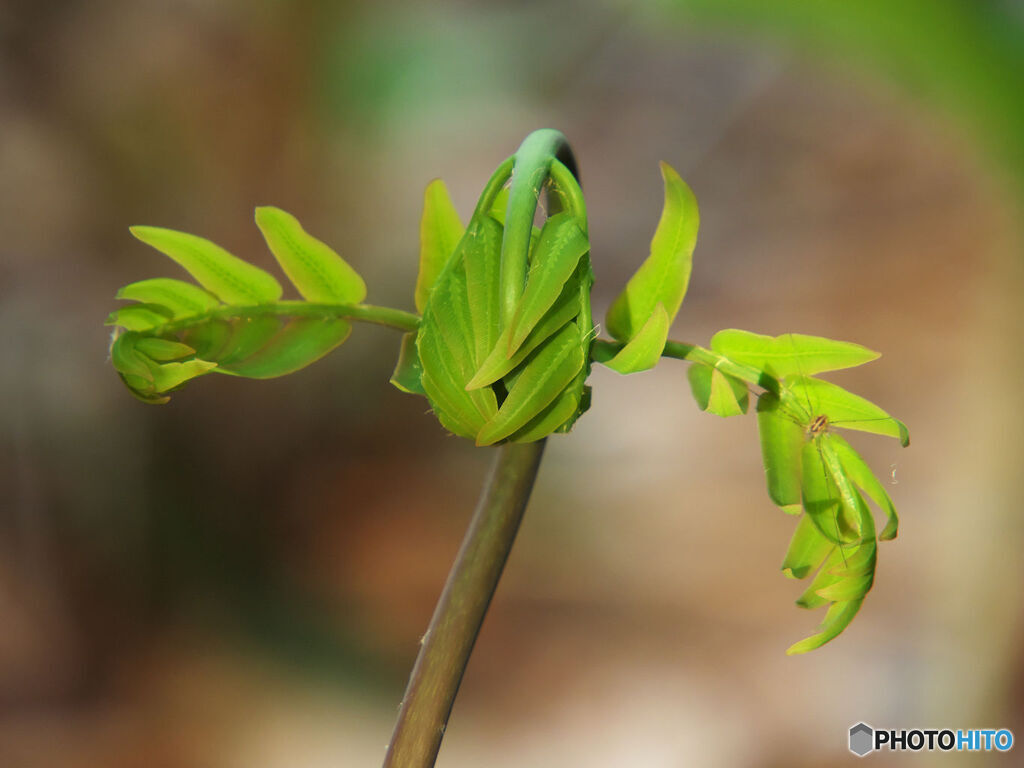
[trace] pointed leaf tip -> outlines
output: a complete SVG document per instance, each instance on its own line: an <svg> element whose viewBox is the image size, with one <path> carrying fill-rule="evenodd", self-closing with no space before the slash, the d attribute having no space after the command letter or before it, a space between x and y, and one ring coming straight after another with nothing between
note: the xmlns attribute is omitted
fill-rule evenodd
<svg viewBox="0 0 1024 768"><path fill-rule="evenodd" d="M659 303L645 324L633 338L609 361L604 364L622 375L649 370L656 366L664 349L668 334L670 321L663 304Z"/></svg>
<svg viewBox="0 0 1024 768"><path fill-rule="evenodd" d="M191 283L171 278L152 278L132 283L121 288L114 298L163 306L172 312L175 319L201 314L217 307L219 303L216 297L207 291Z"/></svg>
<svg viewBox="0 0 1024 768"><path fill-rule="evenodd" d="M737 329L725 329L715 334L711 341L711 349L739 363L764 370L777 378L792 376L811 376L818 373L845 369L858 366L877 359L881 354L858 344L802 334L791 333L773 337Z"/></svg>
<svg viewBox="0 0 1024 768"><path fill-rule="evenodd" d="M662 214L651 242L649 255L611 306L606 317L606 325L610 334L619 341L629 341L640 331L658 303L663 303L671 324L677 314L688 287L699 225L699 213L696 198L691 190L672 167L662 161L661 168L664 184L664 204Z"/></svg>
<svg viewBox="0 0 1024 768"><path fill-rule="evenodd" d="M863 602L863 598L847 602L833 603L829 608L823 621L819 627L817 633L798 642L789 647L786 652L787 655L799 655L816 649L838 636L851 622L859 610Z"/></svg>
<svg viewBox="0 0 1024 768"><path fill-rule="evenodd" d="M129 228L132 235L141 241L170 257L185 269L205 288L224 302L243 306L270 303L278 300L282 293L281 286L271 274L235 256L209 240L180 231L150 226L134 226Z"/></svg>
<svg viewBox="0 0 1024 768"><path fill-rule="evenodd" d="M440 179L435 179L428 184L424 194L423 211L420 224L420 251L419 270L415 290L415 303L417 310L422 313L425 309L430 294L444 266L452 255L464 232L464 228L444 182Z"/></svg>
<svg viewBox="0 0 1024 768"><path fill-rule="evenodd" d="M263 206L255 208L255 220L275 258L306 301L329 304L357 304L366 297L366 286L361 276L330 247L304 230L299 221L292 214L273 206Z"/></svg>

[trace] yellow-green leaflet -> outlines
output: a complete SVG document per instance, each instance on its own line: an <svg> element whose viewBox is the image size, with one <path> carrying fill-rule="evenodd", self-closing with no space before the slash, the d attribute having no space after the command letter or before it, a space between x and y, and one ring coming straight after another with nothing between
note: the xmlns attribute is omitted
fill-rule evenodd
<svg viewBox="0 0 1024 768"><path fill-rule="evenodd" d="M773 503L789 514L797 514L801 509L801 453L805 439L804 427L789 418L782 412L779 398L771 393L765 393L760 398L756 409L763 461L769 495Z"/></svg>
<svg viewBox="0 0 1024 768"><path fill-rule="evenodd" d="M241 319L232 323L232 332L224 347L219 351L215 359L222 366L232 366L237 363L243 362L266 346L270 341L281 329L281 320L273 315L262 315L257 317Z"/></svg>
<svg viewBox="0 0 1024 768"><path fill-rule="evenodd" d="M664 306L660 302L638 333L609 361L604 364L622 375L648 370L655 367L659 360L667 339L670 321Z"/></svg>
<svg viewBox="0 0 1024 768"><path fill-rule="evenodd" d="M423 370L421 383L439 418L444 414L448 414L448 420L456 424L457 429L445 423L446 427L458 435L470 437L475 436L480 428L497 410L496 403L491 414L481 413L480 404L464 389L462 369L451 350L439 336L436 330L425 325L418 334L416 343ZM482 391L494 396L490 389Z"/></svg>
<svg viewBox="0 0 1024 768"><path fill-rule="evenodd" d="M466 385L467 389L473 389L491 384L503 377L519 365L534 349L576 317L581 312L580 291L580 281L583 274L577 274L566 283L560 296L511 357L506 355L510 334L507 330L499 337L492 350L473 377ZM589 270L589 264L582 264L577 268L578 273Z"/></svg>
<svg viewBox="0 0 1024 768"><path fill-rule="evenodd" d="M111 357L112 363L126 385L137 398L149 403L164 403L169 399L164 393L180 386L186 381L216 369L216 363L197 359L183 360L193 355L194 350L187 345L168 340L144 336L137 332L119 332L111 345Z"/></svg>
<svg viewBox="0 0 1024 768"><path fill-rule="evenodd" d="M523 427L509 438L513 442L532 442L543 438L559 429L579 411L580 405L580 398L576 390L570 387L565 390L549 405Z"/></svg>
<svg viewBox="0 0 1024 768"><path fill-rule="evenodd" d="M490 351L498 337L500 322L499 288L502 227L489 215L474 216L459 247L466 277L466 299L468 304L473 344L473 366L474 370Z"/></svg>
<svg viewBox="0 0 1024 768"><path fill-rule="evenodd" d="M170 310L174 319L201 314L216 307L220 302L212 294L193 284L170 278L151 278L126 285L117 292L116 298L163 306Z"/></svg>
<svg viewBox="0 0 1024 768"><path fill-rule="evenodd" d="M129 229L136 238L167 255L183 267L205 288L225 303L240 305L253 305L275 302L282 296L282 287L270 273L240 259L214 243L198 236L163 228L147 226L134 226Z"/></svg>
<svg viewBox="0 0 1024 768"><path fill-rule="evenodd" d="M527 281L509 327L510 336L506 356L512 356L525 339L560 295L563 287L576 268L580 260L589 250L589 242L572 213L566 212L554 215L547 220L542 228L539 240L531 253Z"/></svg>
<svg viewBox="0 0 1024 768"><path fill-rule="evenodd" d="M416 344L417 331L403 334L398 361L389 382L401 391L411 394L426 395L421 381L423 373Z"/></svg>
<svg viewBox="0 0 1024 768"><path fill-rule="evenodd" d="M808 377L818 373L846 369L864 364L880 357L879 353L857 344L815 336L791 333L775 337L734 329L726 329L715 334L711 341L711 349L727 357L733 361L767 371L778 378L797 376Z"/></svg>
<svg viewBox="0 0 1024 768"><path fill-rule="evenodd" d="M415 305L418 311L423 313L432 288L463 234L464 229L444 183L441 179L435 179L427 187L424 194L424 205L420 225L420 251L419 270L415 290Z"/></svg>
<svg viewBox="0 0 1024 768"><path fill-rule="evenodd" d="M826 415L830 424L837 427L867 432L897 438L904 447L909 444L909 432L905 424L894 418L875 404L832 383L806 376L798 376L787 379L786 384L789 393L783 397L783 406L800 420L812 418L820 413ZM812 402L818 413L809 415L800 411Z"/></svg>
<svg viewBox="0 0 1024 768"><path fill-rule="evenodd" d="M460 426L456 434L474 438L478 429L497 413L496 397L492 390L465 391L465 385L476 369L486 341L495 337L496 330L485 325L487 317L496 311L486 305L496 300L496 294L488 295L487 286L469 286L468 268L478 279L481 272L486 273L495 260L501 240L494 228L501 227L487 215L476 215L473 219L432 289L418 334L416 343L423 374L421 382L437 413L453 408L449 421ZM476 336L476 327L485 336L482 343Z"/></svg>
<svg viewBox="0 0 1024 768"><path fill-rule="evenodd" d="M899 523L897 513L893 503L887 492L858 453L839 434L830 435L833 448L849 478L862 490L887 514L887 524L879 535L880 540L889 540L896 537Z"/></svg>
<svg viewBox="0 0 1024 768"><path fill-rule="evenodd" d="M135 348L138 352L155 361L162 362L178 360L195 355L195 350L191 347L182 343L160 338L146 337L138 340L135 344Z"/></svg>
<svg viewBox="0 0 1024 768"><path fill-rule="evenodd" d="M161 305L153 304L135 304L116 310L107 317L105 325L119 326L131 331L146 331L163 325L172 319L172 312Z"/></svg>
<svg viewBox="0 0 1024 768"><path fill-rule="evenodd" d="M787 655L795 655L804 653L818 648L836 637L850 624L862 605L863 599L833 603L829 608L822 623L818 627L818 633L799 642L787 649Z"/></svg>
<svg viewBox="0 0 1024 768"><path fill-rule="evenodd" d="M740 380L708 365L698 364L691 365L688 371L688 378L694 398L701 410L723 417L746 414L749 404L749 394L745 384Z"/></svg>
<svg viewBox="0 0 1024 768"><path fill-rule="evenodd" d="M842 528L860 540L869 539L874 540L875 536L874 522L861 496L854 486L834 449L835 435L826 433L815 438L823 463L835 486L839 498Z"/></svg>
<svg viewBox="0 0 1024 768"><path fill-rule="evenodd" d="M537 413L555 399L576 376L583 367L585 362L579 339L580 333L575 323L570 323L539 349L535 356L527 361L498 412L480 431L477 437L477 445L490 445L509 436L526 425Z"/></svg>
<svg viewBox="0 0 1024 768"><path fill-rule="evenodd" d="M678 311L688 287L699 225L699 215L695 195L675 171L664 161L661 165L665 197L663 211L651 243L650 254L630 280L623 291L613 303L606 316L606 327L614 338L621 341L629 341L639 332L659 303L663 305L671 323Z"/></svg>
<svg viewBox="0 0 1024 768"><path fill-rule="evenodd" d="M808 515L803 515L798 522L782 565L782 570L787 577L795 579L803 579L813 570L821 565L824 560L835 546L832 542L822 536Z"/></svg>
<svg viewBox="0 0 1024 768"><path fill-rule="evenodd" d="M365 283L358 273L331 248L305 231L296 218L282 209L270 205L256 208L255 220L273 254L284 271L303 297L309 302L331 304L357 304L365 299L367 291Z"/></svg>
<svg viewBox="0 0 1024 768"><path fill-rule="evenodd" d="M321 358L343 342L351 330L351 325L343 319L295 318L282 325L278 323L274 332L258 348L250 348L245 356L233 355L230 361L220 364L217 371L249 378L263 379L281 376L303 368Z"/></svg>
<svg viewBox="0 0 1024 768"><path fill-rule="evenodd" d="M840 499L833 477L822 458L818 444L814 441L805 441L802 446L801 452L802 488L803 508L825 538L837 544L845 544L847 540L840 525Z"/></svg>
<svg viewBox="0 0 1024 768"><path fill-rule="evenodd" d="M208 240L177 231L154 227L132 227L133 235L179 262L203 287L172 278L152 278L127 285L118 292L118 297L139 302L113 312L107 322L126 330L116 331L111 350L113 365L131 391L142 400L153 403L167 402L166 393L181 386L187 380L211 372L254 378L270 378L294 372L323 357L346 339L352 327L348 315L367 319L381 314L382 309L360 304L366 293L364 281L332 249L307 233L293 216L269 205L256 210L256 221L277 260L306 301L280 301L282 287L272 275L234 256ZM395 310L385 310L388 322L402 327L414 324L414 316Z"/></svg>

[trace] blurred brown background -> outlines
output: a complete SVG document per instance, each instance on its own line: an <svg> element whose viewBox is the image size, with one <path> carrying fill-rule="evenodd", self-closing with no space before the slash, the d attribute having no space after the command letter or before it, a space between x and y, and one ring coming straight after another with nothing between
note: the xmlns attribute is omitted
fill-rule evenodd
<svg viewBox="0 0 1024 768"><path fill-rule="evenodd" d="M204 235L264 267L272 262L251 219L253 206L272 202L292 212L366 276L372 302L412 308L422 187L442 175L465 216L492 170L535 127L558 127L570 138L580 164L591 219L597 319L645 254L662 202L657 160L670 161L698 193L703 221L691 288L672 337L704 344L721 327L813 333L857 341L884 353L881 361L834 377L909 423L913 447L860 434L854 443L885 478L902 515L901 538L881 547L877 583L856 621L837 641L804 658L782 654L821 619L791 605L801 589L777 571L793 526L766 498L753 418L722 420L696 411L679 362L628 378L595 368L593 408L570 436L551 439L534 498L456 705L440 766L826 766L847 764L846 729L860 719L880 727L1008 727L1024 738L1021 547L1021 222L1024 158L1024 16L1019 2L760 3L750 0L637 3L330 3L319 0L10 0L0 5L0 657L0 766L369 767L380 762L410 667L490 456L444 434L420 400L389 387L398 334L359 326L342 349L300 374L266 383L206 376L158 408L133 401L107 363L104 319L119 285L178 269L128 235L131 223L162 225ZM974 762L1017 764L1012 754ZM873 756L880 767L911 758Z"/></svg>

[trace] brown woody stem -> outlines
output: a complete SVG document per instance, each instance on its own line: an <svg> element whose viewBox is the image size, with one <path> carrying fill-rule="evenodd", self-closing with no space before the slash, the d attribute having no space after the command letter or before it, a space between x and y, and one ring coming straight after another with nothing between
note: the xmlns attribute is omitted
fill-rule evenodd
<svg viewBox="0 0 1024 768"><path fill-rule="evenodd" d="M402 702L397 723L383 764L384 768L431 768L435 762L455 697L485 615L514 541L538 471L545 441L523 444L509 443L498 448L484 489L425 636Z"/></svg>

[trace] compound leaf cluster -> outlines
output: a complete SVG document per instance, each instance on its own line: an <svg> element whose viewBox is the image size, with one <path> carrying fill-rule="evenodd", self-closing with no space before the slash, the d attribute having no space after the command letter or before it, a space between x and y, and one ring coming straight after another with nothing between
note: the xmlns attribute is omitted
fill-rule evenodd
<svg viewBox="0 0 1024 768"><path fill-rule="evenodd" d="M585 380L589 370L589 344L593 335L589 298L592 281L585 214L573 208L552 215L523 242L526 271L524 283L504 321L500 279L510 260L505 232L508 199L497 175L487 187L464 232L442 183L434 181L426 192L421 229L420 275L417 281L417 303L423 303L423 317L417 332L407 335L392 382L403 391L425 394L444 428L484 446L504 441L530 442L569 428L586 406ZM557 170L560 185L576 185L564 167ZM573 198L552 182L551 191L569 201ZM450 253L440 252L456 240Z"/></svg>
<svg viewBox="0 0 1024 768"><path fill-rule="evenodd" d="M556 131L533 134L492 176L465 228L441 180L427 186L420 229L419 273L413 298L419 315L362 304L367 292L362 278L331 248L306 232L293 216L275 207L258 207L255 220L275 258L303 300L282 300L282 286L274 276L195 235L154 227L133 227L132 234L180 264L196 282L156 277L124 286L116 296L132 303L110 314L112 364L132 392L146 402L162 402L188 380L213 372L256 378L279 376L307 366L345 341L354 319L379 322L406 330L391 383L404 392L425 396L443 427L480 445L535 441L570 428L591 401L586 379L595 360L624 375L652 369L664 355L687 360L689 385L699 409L724 417L746 414L754 393L768 496L785 513L800 516L782 565L786 577L811 581L796 603L805 608L828 607L817 632L792 646L788 653L807 652L833 639L854 619L874 581L878 541L896 537L899 517L882 483L836 428L863 431L910 442L906 426L876 405L816 375L856 367L880 355L857 344L795 333L775 337L729 328L714 335L708 348L668 341L668 332L685 297L700 223L694 193L668 164L661 163L665 202L647 257L609 308L605 323L613 341L596 340L589 299L593 280L585 205L574 175L551 152ZM538 228L533 222L542 191L546 191L550 213ZM886 524L877 534L871 504L885 516Z"/></svg>
<svg viewBox="0 0 1024 768"><path fill-rule="evenodd" d="M363 279L329 247L307 233L293 216L278 208L262 207L256 210L256 221L277 261L306 302L281 301L283 289L274 275L239 258L209 240L183 232L155 227L132 227L134 236L173 259L193 277L197 284L171 278L153 278L126 285L116 297L136 302L112 312L106 324L115 326L111 347L111 362L132 393L146 402L163 403L169 399L169 393L193 378L212 372L255 378L271 378L296 371L319 359L345 341L351 329L350 322L328 307L359 304L367 294Z"/></svg>
<svg viewBox="0 0 1024 768"><path fill-rule="evenodd" d="M809 651L834 638L852 621L873 583L877 554L877 541L895 538L899 524L895 508L885 489L858 453L833 428L857 430L894 437L907 446L910 437L905 425L874 404L834 384L808 375L854 367L877 358L879 354L856 344L796 333L773 337L732 329L719 332L712 339L711 350L729 361L755 369L774 379L774 390L759 395L757 414L769 498L787 514L802 514L782 567L788 577L801 579L816 572L811 584L796 602L803 608L829 607L817 633L790 647L789 654ZM707 373L701 373L699 386L692 370L718 371L704 364L691 369L691 383L699 406L715 397ZM865 496L887 515L887 525L876 538L874 520ZM730 376L722 400L740 393Z"/></svg>

